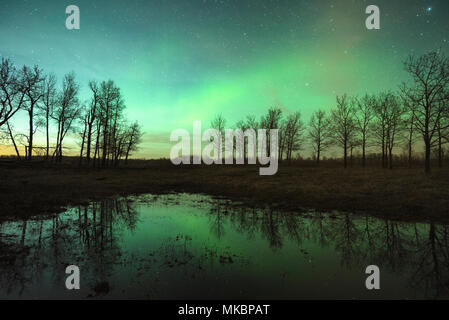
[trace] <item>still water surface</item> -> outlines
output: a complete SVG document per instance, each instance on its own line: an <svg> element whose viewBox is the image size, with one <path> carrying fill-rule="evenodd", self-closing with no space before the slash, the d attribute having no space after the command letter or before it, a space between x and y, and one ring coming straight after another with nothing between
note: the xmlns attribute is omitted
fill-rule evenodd
<svg viewBox="0 0 449 320"><path fill-rule="evenodd" d="M158 196L149 195L105 200L84 206L70 208L66 212L48 217L34 217L24 221L0 222L0 298L59 298L64 299L81 298L218 299L272 299L433 298L449 298L449 226L434 224L401 223L346 213L288 212L247 208L229 200L212 198L204 195L175 194ZM365 288L365 268L372 264L379 266L381 273L381 290L369 291ZM73 264L79 266L81 273L81 290L65 290L65 267Z"/></svg>

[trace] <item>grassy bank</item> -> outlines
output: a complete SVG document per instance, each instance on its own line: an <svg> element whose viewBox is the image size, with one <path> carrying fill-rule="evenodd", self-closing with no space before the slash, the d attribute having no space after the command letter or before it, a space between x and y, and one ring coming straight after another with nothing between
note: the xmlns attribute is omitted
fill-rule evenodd
<svg viewBox="0 0 449 320"><path fill-rule="evenodd" d="M421 167L387 170L376 167L363 168L359 167L344 169L337 163L323 163L319 168L310 162L301 162L290 166L282 165L275 176L258 176L258 166L174 166L168 161L136 161L127 167L104 170L81 168L69 161L59 165L52 165L42 161L29 162L2 161L0 163L0 215L4 217L13 217L60 211L66 206L82 203L109 196L149 193L186 192L197 192L244 200L248 205L263 206L268 205L288 209L311 208L322 210L341 210L355 212L361 212L403 220L429 220L449 222L449 170L435 168L430 176L425 176Z"/></svg>

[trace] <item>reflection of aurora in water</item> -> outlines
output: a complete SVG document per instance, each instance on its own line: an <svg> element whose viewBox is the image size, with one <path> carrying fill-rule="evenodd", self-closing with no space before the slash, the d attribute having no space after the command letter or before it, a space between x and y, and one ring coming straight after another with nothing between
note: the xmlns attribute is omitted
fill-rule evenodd
<svg viewBox="0 0 449 320"><path fill-rule="evenodd" d="M447 298L449 294L449 227L440 225L400 223L348 214L294 213L252 209L239 206L229 200L213 199L206 196L185 195L145 196L105 200L81 207L72 208L64 213L46 219L37 217L24 221L4 222L0 224L0 298L73 298L96 297L121 298L354 298ZM381 291L367 291L364 287L365 267L370 264L379 265L381 272ZM79 265L81 272L81 291L69 291L64 288L65 267L70 264Z"/></svg>

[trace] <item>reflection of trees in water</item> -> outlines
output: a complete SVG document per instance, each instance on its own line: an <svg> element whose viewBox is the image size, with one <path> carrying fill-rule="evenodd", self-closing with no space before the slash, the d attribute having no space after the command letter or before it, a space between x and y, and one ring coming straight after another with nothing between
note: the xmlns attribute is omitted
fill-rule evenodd
<svg viewBox="0 0 449 320"><path fill-rule="evenodd" d="M297 214L291 213L283 213L283 217L271 209L259 210L240 207L237 208L232 206L232 203L226 202L222 202L218 200L211 205L210 214L210 227L211 233L217 236L217 238L221 238L225 233L226 224L230 224L234 230L241 234L245 234L248 239L254 239L256 234L261 234L263 238L267 239L271 248L276 249L282 247L283 236L287 236L300 243L305 235L300 232L305 230L302 230L299 224L302 223ZM280 230L282 228L286 230Z"/></svg>
<svg viewBox="0 0 449 320"><path fill-rule="evenodd" d="M271 248L276 249L281 248L283 244L282 242L282 238L281 234L280 227L281 222L280 215L276 214L270 209L262 210L261 229L262 235L268 239L269 244Z"/></svg>
<svg viewBox="0 0 449 320"><path fill-rule="evenodd" d="M316 213L309 215L274 211L269 209L260 210L244 208L233 208L228 204L222 204L216 203L211 211L210 221L211 225L211 230L216 236L219 229L223 235L225 228L231 228L238 233L247 235L248 239L253 239L256 234L261 234L262 238L267 240L269 246L274 250L280 249L287 239L295 242L300 248L304 241L311 241L318 244L322 247L332 246L340 257L342 266L349 268L356 268L363 270L367 265L375 264L399 275L405 275L410 286L418 290L424 290L425 296L435 298L449 296L449 226L430 224L412 224L395 222L368 217L355 217L351 214L327 215Z"/></svg>
<svg viewBox="0 0 449 320"><path fill-rule="evenodd" d="M223 225L226 213L228 212L226 203L222 203L221 201L217 201L212 204L210 211L211 215L210 227L211 225L211 233L215 235L216 237L220 239L225 233L224 227Z"/></svg>
<svg viewBox="0 0 449 320"><path fill-rule="evenodd" d="M343 266L348 267L355 265L360 263L361 254L363 251L361 247L362 243L360 240L361 233L359 229L354 222L350 217L348 212L337 219L333 219L329 225L330 230L329 231L332 236L332 240L335 246L336 251L340 253L341 257L341 262Z"/></svg>
<svg viewBox="0 0 449 320"><path fill-rule="evenodd" d="M279 250L289 242L296 243L300 254L303 244L312 242L323 248L327 247L335 250L343 267L363 270L368 264L375 264L406 278L411 286L427 297L437 298L449 296L449 227L435 224L408 224L346 214L331 215L320 213L306 213L280 212L267 208L263 210L233 206L230 201L212 201L208 217L211 231L218 239L236 232L256 241L261 239L273 250ZM63 288L66 265L77 264L82 268L83 279L94 279L98 282L107 283L115 265L121 262L120 239L124 230L134 231L139 221L133 203L125 199L115 200L108 199L75 208L63 214L45 218L0 223L0 296L19 296L29 289L39 290L36 285L50 279L57 288ZM168 267L187 264L192 261L193 253L186 248L191 239L186 235L181 235L164 247ZM220 262L228 262L234 259L229 253L209 246L206 251ZM87 283L92 287L96 283Z"/></svg>
<svg viewBox="0 0 449 320"><path fill-rule="evenodd" d="M73 264L80 266L85 274L89 274L91 279L106 280L112 269L114 264L120 256L120 249L117 243L121 233L125 229L134 230L138 217L131 203L127 200L108 199L85 206L81 206L70 210L64 214L56 215L48 219L29 220L10 222L4 222L0 224L0 289L0 294L16 294L20 296L26 288L41 282L46 273L52 280L53 284L57 287L62 287L64 283L66 266Z"/></svg>
<svg viewBox="0 0 449 320"><path fill-rule="evenodd" d="M317 243L323 248L328 247L330 243L331 234L330 233L327 227L327 223L324 222L325 216L320 212L316 212L310 220L311 225L310 229L314 231L311 235L310 239ZM305 225L305 223L302 224Z"/></svg>
<svg viewBox="0 0 449 320"><path fill-rule="evenodd" d="M233 213L230 216L231 223L236 231L247 236L248 239L254 239L256 233L258 233L258 223L259 215L256 209L237 209L229 210Z"/></svg>
<svg viewBox="0 0 449 320"><path fill-rule="evenodd" d="M448 295L449 289L449 261L448 238L448 226L437 226L432 223L426 226L428 231L422 234L418 234L417 237L421 237L421 241L417 242L416 251L417 253L412 262L415 266L412 278L412 286L419 288L423 288L428 296L435 298Z"/></svg>

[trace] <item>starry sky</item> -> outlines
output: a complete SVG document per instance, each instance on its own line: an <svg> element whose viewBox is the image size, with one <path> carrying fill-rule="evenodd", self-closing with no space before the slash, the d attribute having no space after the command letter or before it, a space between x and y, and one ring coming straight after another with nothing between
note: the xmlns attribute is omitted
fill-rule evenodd
<svg viewBox="0 0 449 320"><path fill-rule="evenodd" d="M65 73L74 70L81 85L81 99L89 99L88 81L113 79L122 90L127 107L127 118L140 121L146 134L138 156L148 158L168 157L170 149L169 133L176 128L191 128L193 120L202 120L204 128L216 114L222 113L230 127L250 113L259 117L271 106L279 106L286 114L300 110L306 123L312 112L319 108L327 110L335 105L335 95L374 93L384 90L396 90L401 82L407 79L401 62L411 53L420 54L430 50L449 52L449 1L445 0L298 0L294 1L270 0L147 0L107 1L45 0L0 0L0 57L10 57L17 65L38 65L46 71L55 73L60 82ZM65 26L65 7L72 4L77 5L81 13L81 30L67 30ZM377 5L381 12L381 30L367 30L365 26L365 8L371 4ZM12 121L17 130L27 130L25 114L21 114Z"/></svg>

